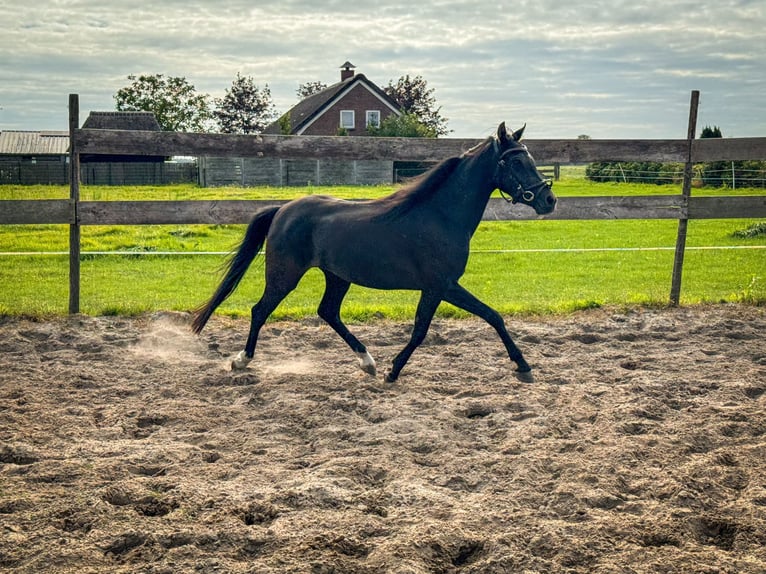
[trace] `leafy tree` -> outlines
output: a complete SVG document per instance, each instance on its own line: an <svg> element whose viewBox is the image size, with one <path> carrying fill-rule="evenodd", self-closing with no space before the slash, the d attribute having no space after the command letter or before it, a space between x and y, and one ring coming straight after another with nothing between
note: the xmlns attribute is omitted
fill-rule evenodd
<svg viewBox="0 0 766 574"><path fill-rule="evenodd" d="M419 75L413 78L407 75L399 78L396 84L390 81L388 86L383 88L384 92L394 99L406 113L414 115L418 121L431 129L436 136L449 134L450 130L446 127L447 119L442 117L440 113L441 107L436 107L436 100L433 94L434 88L428 88L426 80Z"/></svg>
<svg viewBox="0 0 766 574"><path fill-rule="evenodd" d="M290 135L291 129L291 122L290 113L289 111L284 114L278 119L278 124L280 128L280 133L284 135Z"/></svg>
<svg viewBox="0 0 766 574"><path fill-rule="evenodd" d="M370 126L367 128L368 134L372 136L391 137L422 137L433 138L437 137L436 131L432 127L428 126L421 122L415 114L409 113L405 113L400 116L392 115L385 118L378 127Z"/></svg>
<svg viewBox="0 0 766 574"><path fill-rule="evenodd" d="M230 89L226 90L224 97L215 99L216 108L213 113L222 133L239 133L243 134L260 133L276 118L276 112L268 84L261 88L255 85L252 76L243 77L238 73Z"/></svg>
<svg viewBox="0 0 766 574"><path fill-rule="evenodd" d="M327 88L327 85L320 81L315 81L304 83L299 85L297 92L298 97L302 100L310 96L320 92Z"/></svg>
<svg viewBox="0 0 766 574"><path fill-rule="evenodd" d="M129 75L130 85L119 90L114 97L117 111L148 111L153 113L162 129L166 131L206 131L205 127L210 117L208 94L198 94L196 90L184 77L167 77L162 74L154 75Z"/></svg>

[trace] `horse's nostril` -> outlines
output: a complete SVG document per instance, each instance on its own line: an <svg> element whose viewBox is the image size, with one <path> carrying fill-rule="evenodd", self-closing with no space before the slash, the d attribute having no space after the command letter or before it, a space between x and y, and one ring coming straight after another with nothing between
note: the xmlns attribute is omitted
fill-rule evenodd
<svg viewBox="0 0 766 574"><path fill-rule="evenodd" d="M554 197L555 196L549 195L546 197L546 201L548 205L554 205L556 201Z"/></svg>

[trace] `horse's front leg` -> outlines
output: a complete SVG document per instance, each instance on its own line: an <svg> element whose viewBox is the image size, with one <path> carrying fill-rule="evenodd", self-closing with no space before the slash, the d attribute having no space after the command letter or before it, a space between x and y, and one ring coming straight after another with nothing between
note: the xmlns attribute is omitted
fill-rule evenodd
<svg viewBox="0 0 766 574"><path fill-rule="evenodd" d="M441 301L441 296L433 293L428 293L424 291L421 295L417 310L412 334L409 342L394 359L391 370L385 375L385 381L391 383L395 381L414 351L423 341L427 333L436 310Z"/></svg>
<svg viewBox="0 0 766 574"><path fill-rule="evenodd" d="M512 339L506 328L504 321L499 313L481 301L456 282L447 292L444 297L445 301L482 318L494 328L503 342L510 358L517 366L516 377L523 382L533 382L531 368Z"/></svg>
<svg viewBox="0 0 766 574"><path fill-rule="evenodd" d="M376 376L376 363L366 348L349 330L340 318L340 309L342 302L350 287L350 283L346 281L329 271L325 270L326 288L318 309L319 316L326 321L354 352L358 359L361 370L372 376Z"/></svg>

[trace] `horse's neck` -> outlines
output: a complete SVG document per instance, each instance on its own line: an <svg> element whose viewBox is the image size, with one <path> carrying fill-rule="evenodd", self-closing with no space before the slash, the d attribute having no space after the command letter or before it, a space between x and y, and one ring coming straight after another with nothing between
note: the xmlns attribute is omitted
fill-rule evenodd
<svg viewBox="0 0 766 574"><path fill-rule="evenodd" d="M480 223L487 204L494 189L494 165L492 157L487 157L483 155L468 159L465 166L461 166L461 172L451 179L448 192L444 195L449 197L448 201L452 204L450 210L455 218L455 222L463 227L466 232L472 235Z"/></svg>

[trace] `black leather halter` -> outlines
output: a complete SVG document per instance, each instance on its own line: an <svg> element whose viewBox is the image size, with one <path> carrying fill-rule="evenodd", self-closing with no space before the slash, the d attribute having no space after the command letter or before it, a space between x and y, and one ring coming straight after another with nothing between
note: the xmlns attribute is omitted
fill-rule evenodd
<svg viewBox="0 0 766 574"><path fill-rule="evenodd" d="M520 201L530 204L534 202L538 193L543 189L550 189L550 180L543 180L528 189L525 189L513 172L512 168L507 165L506 159L511 156L518 153L528 154L527 147L523 144L519 147L515 147L506 151L501 154L497 165L495 179L496 185L500 180L500 176L504 169L509 169L509 173L516 186L513 192L508 192L498 185L497 188L501 195L507 202L515 204Z"/></svg>

